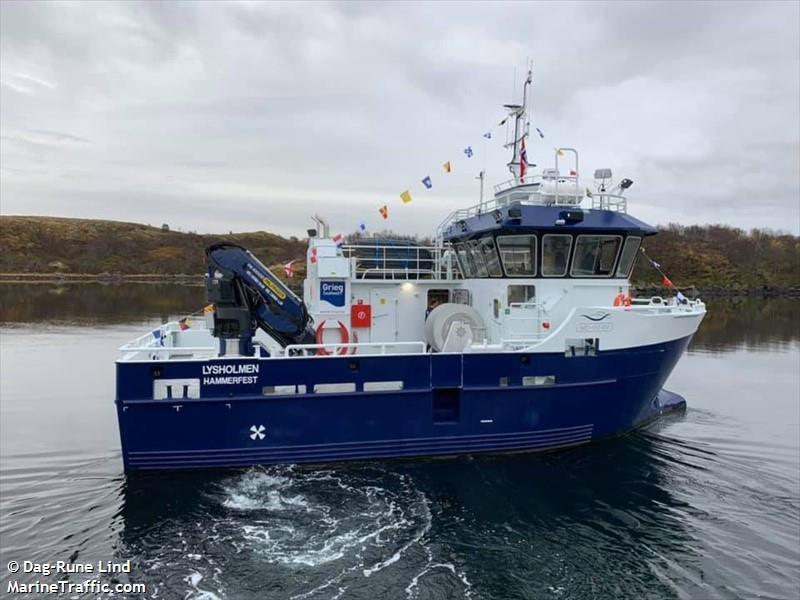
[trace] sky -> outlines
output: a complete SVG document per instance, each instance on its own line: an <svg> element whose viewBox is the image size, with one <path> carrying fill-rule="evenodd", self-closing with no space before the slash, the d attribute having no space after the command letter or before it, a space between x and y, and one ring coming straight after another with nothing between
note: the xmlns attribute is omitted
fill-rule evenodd
<svg viewBox="0 0 800 600"><path fill-rule="evenodd" d="M494 185L508 179L503 104L520 101L527 60L532 60L531 123L545 134L528 139L528 158L540 168L554 166L554 147L577 147L582 184L591 187L594 168L606 168L635 182L628 195L629 213L652 224L723 224L800 233L800 2L439 3L20 2L0 2L0 213L115 219L201 232L264 230L303 237L314 212L328 219L334 232L351 232L362 222L370 229L430 235L450 211L479 202L478 172L485 169L487 198ZM413 202L403 205L398 194L409 189ZM377 209L389 207L389 220L383 221ZM452 160L453 171L446 175L440 165ZM429 191L420 182L428 175L433 181Z"/></svg>

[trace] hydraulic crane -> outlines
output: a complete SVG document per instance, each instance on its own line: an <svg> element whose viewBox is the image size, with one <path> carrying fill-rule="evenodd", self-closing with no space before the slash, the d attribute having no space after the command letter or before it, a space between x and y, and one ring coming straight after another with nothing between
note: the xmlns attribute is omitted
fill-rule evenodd
<svg viewBox="0 0 800 600"><path fill-rule="evenodd" d="M252 342L256 326L262 329L283 347L293 344L315 344L315 334L311 324L312 320L302 299L297 296L249 251L243 247L230 243L219 243L206 248L208 271L206 286L208 301L215 306L213 334L221 340L219 356L234 355L252 356L254 351Z"/></svg>

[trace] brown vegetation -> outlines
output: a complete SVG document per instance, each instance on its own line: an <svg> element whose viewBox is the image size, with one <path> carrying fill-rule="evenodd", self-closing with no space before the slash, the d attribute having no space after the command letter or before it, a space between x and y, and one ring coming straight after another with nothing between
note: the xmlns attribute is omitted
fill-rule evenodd
<svg viewBox="0 0 800 600"><path fill-rule="evenodd" d="M671 224L661 230L658 235L647 238L643 244L648 255L661 264L664 271L678 287L753 289L766 288L800 288L800 237L787 234L755 229L748 232L739 229L721 225L699 226L683 226ZM633 281L640 285L659 285L660 276L646 260L639 259L633 274Z"/></svg>
<svg viewBox="0 0 800 600"><path fill-rule="evenodd" d="M146 225L113 221L23 216L1 216L0 221L0 273L73 273L106 274L202 274L205 270L205 248L215 242L226 241L237 243L249 249L268 266L305 255L305 243L262 231L238 234L206 235L183 233Z"/></svg>

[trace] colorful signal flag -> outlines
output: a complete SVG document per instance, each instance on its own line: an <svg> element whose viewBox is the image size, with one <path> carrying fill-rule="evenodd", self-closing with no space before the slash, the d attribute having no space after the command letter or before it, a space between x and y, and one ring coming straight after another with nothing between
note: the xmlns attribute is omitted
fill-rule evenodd
<svg viewBox="0 0 800 600"><path fill-rule="evenodd" d="M407 190L400 194L400 197L403 203L406 204L412 201L412 198L409 191Z"/></svg>
<svg viewBox="0 0 800 600"><path fill-rule="evenodd" d="M293 278L294 276L293 262L296 262L293 260L283 265L283 267L284 273L287 278Z"/></svg>
<svg viewBox="0 0 800 600"><path fill-rule="evenodd" d="M450 161L446 161L442 166L444 171L447 173L450 173L452 169L451 168L451 163Z"/></svg>
<svg viewBox="0 0 800 600"><path fill-rule="evenodd" d="M388 207L389 206L385 205L379 208L379 212L381 216L384 220L388 219Z"/></svg>
<svg viewBox="0 0 800 600"><path fill-rule="evenodd" d="M422 181L423 185L427 188L425 189L431 189L432 187L432 181L430 176L426 176Z"/></svg>
<svg viewBox="0 0 800 600"><path fill-rule="evenodd" d="M464 149L464 154L468 157L466 158L470 158L472 157L474 153L470 145Z"/></svg>

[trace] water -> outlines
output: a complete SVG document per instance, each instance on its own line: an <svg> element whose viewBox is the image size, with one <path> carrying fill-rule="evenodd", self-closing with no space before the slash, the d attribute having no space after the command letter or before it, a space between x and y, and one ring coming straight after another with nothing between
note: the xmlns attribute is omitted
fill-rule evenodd
<svg viewBox="0 0 800 600"><path fill-rule="evenodd" d="M689 411L622 439L554 454L481 457L441 460L362 463L332 468L285 466L209 472L123 476L113 401L115 348L159 321L203 306L203 288L168 286L32 285L0 284L0 410L0 596L6 596L9 582L55 581L64 575L9 574L7 561L131 561L131 574L101 575L102 581L146 583L147 594L116 594L114 598L208 599L459 598L489 599L700 598L799 598L800 587L800 301L785 300L710 303L710 315L666 386L688 398ZM92 576L69 575L75 583ZM95 593L77 597L110 597Z"/></svg>

